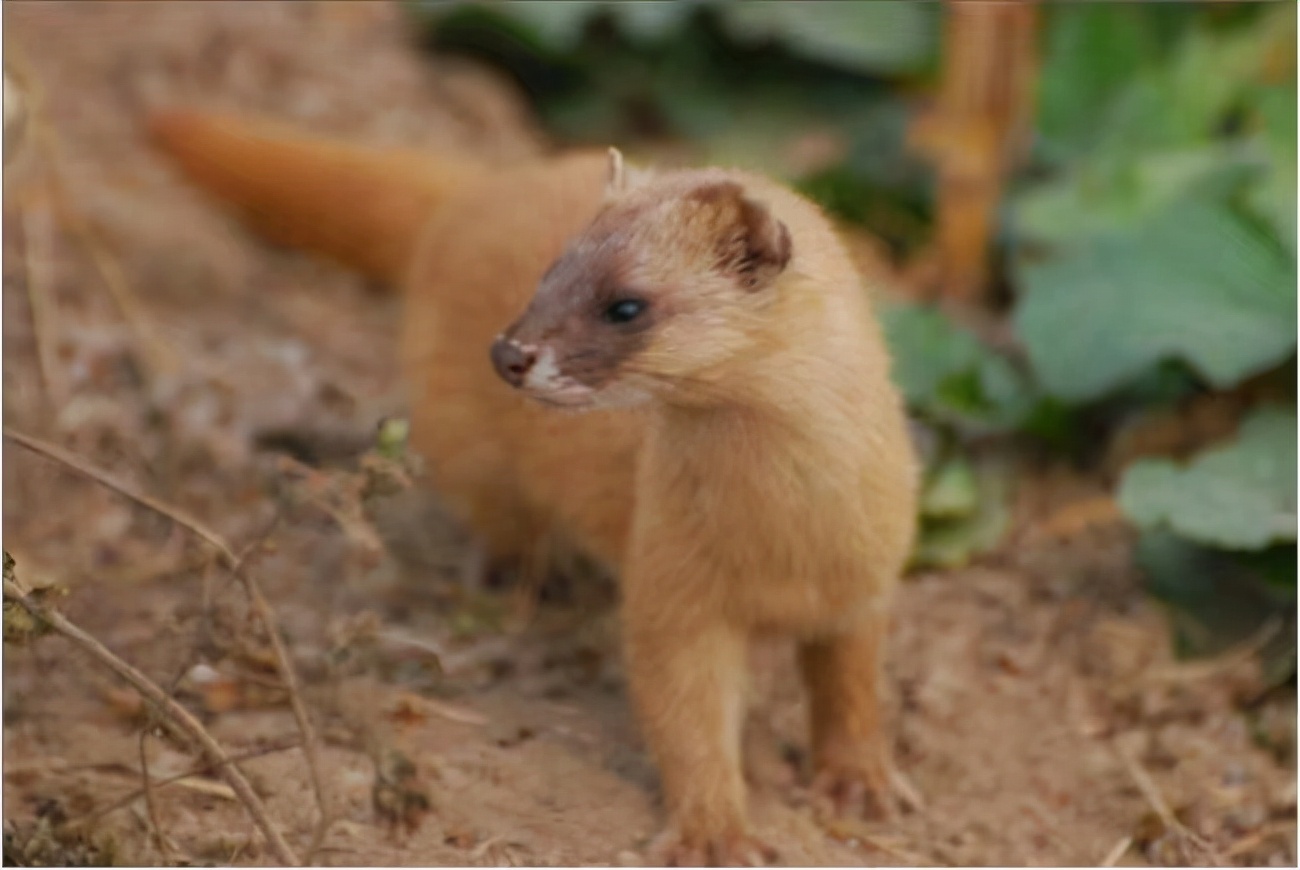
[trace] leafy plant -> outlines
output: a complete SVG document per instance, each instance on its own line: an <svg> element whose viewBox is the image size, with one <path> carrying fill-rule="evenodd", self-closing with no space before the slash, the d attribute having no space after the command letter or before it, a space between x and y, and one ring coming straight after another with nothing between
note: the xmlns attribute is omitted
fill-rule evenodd
<svg viewBox="0 0 1300 870"><path fill-rule="evenodd" d="M1243 424L1237 438L1229 444L1206 450L1184 465L1165 459L1143 459L1127 468L1119 489L1119 502L1127 515L1144 528L1165 528L1181 536L1221 548L1237 550L1259 550L1278 544L1296 543L1297 420L1294 408L1265 407L1254 412Z"/></svg>
<svg viewBox="0 0 1300 870"><path fill-rule="evenodd" d="M889 346L893 352L893 376L911 407L929 420L975 433L1003 432L1022 427L1033 409L1037 396L1026 375L1007 358L993 351L974 335L931 307L911 304L883 304L878 310Z"/></svg>
<svg viewBox="0 0 1300 870"><path fill-rule="evenodd" d="M1087 60L1066 56L1044 70L1044 113L1052 134L1049 158L1070 155L1054 179L1029 186L1011 203L1017 253L1015 273L1022 295L1014 319L1036 374L1051 393L1072 402L1094 401L1126 385L1165 359L1177 359L1189 365L1211 387L1225 388L1288 359L1296 345L1294 7L1281 3L1251 23L1222 33L1194 18L1165 57L1143 63L1127 48L1119 52L1130 81L1093 81L1089 93L1097 121L1088 128L1072 126L1047 99L1073 93L1065 82L1083 80L1074 66ZM1057 11L1053 39L1078 51L1092 41L1070 42L1061 34L1120 31L1135 12L1073 7ZM1289 38L1292 70L1289 80L1279 78L1270 60L1286 49Z"/></svg>
<svg viewBox="0 0 1300 870"><path fill-rule="evenodd" d="M1267 3L1223 20L1194 8L1158 13L1146 7L1091 4L1056 8L1051 15L1041 93L1039 163L1048 175L1023 186L1011 204L1015 279L1020 293L1013 319L1038 384L1052 395L1073 404L1096 404L1166 377L1172 365L1187 372L1182 391L1235 388L1249 378L1294 362L1296 347L1296 163L1295 6ZM1140 460L1124 471L1119 492L1120 507L1142 532L1137 557L1156 595L1171 603L1181 646L1188 651L1209 652L1254 630L1263 618L1295 606L1296 415L1294 405L1258 409L1243 422L1235 440L1203 451L1183 464L1159 457ZM1280 659L1294 670L1295 626L1290 624Z"/></svg>

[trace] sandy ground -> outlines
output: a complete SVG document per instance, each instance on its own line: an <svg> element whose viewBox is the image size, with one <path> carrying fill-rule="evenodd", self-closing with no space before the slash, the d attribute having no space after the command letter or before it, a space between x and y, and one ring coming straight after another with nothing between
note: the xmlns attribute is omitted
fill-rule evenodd
<svg viewBox="0 0 1300 870"><path fill-rule="evenodd" d="M349 490L365 477L346 452L403 402L392 351L399 307L335 268L258 244L187 188L144 146L138 124L146 107L180 103L269 113L326 133L375 142L468 148L505 158L545 146L524 105L508 85L466 63L417 55L394 9L380 3L4 3L7 59L42 106L21 158L6 169L4 256L4 424L48 440L204 521L240 551L273 605L322 740L321 777L334 820L312 859L325 864L575 865L637 863L660 821L655 778L626 707L608 585L588 580L552 590L535 610L519 595L469 591L454 580L465 546L416 492L369 504L390 547L386 555ZM912 576L901 596L890 667L898 762L926 804L892 823L849 824L818 817L804 788L803 708L788 649L758 650L755 711L747 739L755 821L791 865L1253 864L1296 864L1295 695L1265 697L1249 656L1190 666L1171 663L1162 614L1140 593L1123 528L1087 520L1104 483L1055 467L1032 467L1019 486L1015 529L999 552L964 570ZM24 583L66 586L62 611L193 709L231 754L262 753L241 763L294 850L308 852L318 812L292 717L261 628L239 588L188 533L66 468L5 443L4 540ZM208 772L153 789L152 812L141 794L141 742L154 781L200 767L199 756L103 668L57 636L4 651L4 806L6 863L274 863L240 803ZM293 468L255 443L266 429L306 428L341 446L334 470Z"/></svg>

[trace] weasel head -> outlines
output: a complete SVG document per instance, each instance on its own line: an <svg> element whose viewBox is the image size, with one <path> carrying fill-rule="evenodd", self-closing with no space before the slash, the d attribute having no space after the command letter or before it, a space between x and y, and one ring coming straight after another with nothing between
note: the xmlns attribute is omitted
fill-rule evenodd
<svg viewBox="0 0 1300 870"><path fill-rule="evenodd" d="M491 359L502 379L542 402L573 407L604 407L636 404L655 396L678 393L753 345L759 332L755 327L776 291L775 285L793 257L788 228L734 178L715 170L663 174L628 186L616 157L606 202L589 227L576 237L543 277L525 313L492 344Z"/></svg>

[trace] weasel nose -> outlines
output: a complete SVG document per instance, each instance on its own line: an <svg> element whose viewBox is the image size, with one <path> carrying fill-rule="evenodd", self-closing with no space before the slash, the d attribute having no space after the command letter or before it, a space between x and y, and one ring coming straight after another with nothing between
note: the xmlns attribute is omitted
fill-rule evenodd
<svg viewBox="0 0 1300 870"><path fill-rule="evenodd" d="M509 384L516 387L520 386L536 360L536 354L524 348L517 343L500 336L493 343L490 354L492 362L498 374Z"/></svg>

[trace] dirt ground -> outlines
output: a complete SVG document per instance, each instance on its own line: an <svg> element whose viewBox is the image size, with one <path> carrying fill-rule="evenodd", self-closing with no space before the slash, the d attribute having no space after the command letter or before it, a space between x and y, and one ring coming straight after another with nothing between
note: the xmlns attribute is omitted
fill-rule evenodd
<svg viewBox="0 0 1300 870"><path fill-rule="evenodd" d="M503 159L545 147L524 103L507 83L467 63L417 54L396 10L384 3L4 3L6 60L39 107L19 159L6 168L4 212L4 424L46 440L206 523L240 552L274 608L322 741L320 776L334 820L312 857L326 865L635 865L660 822L655 777L626 708L609 585L593 579L552 588L536 608L521 594L474 590L455 578L472 553L418 491L366 502L388 552L362 517L355 490L367 477L352 457L382 416L403 408L393 351L399 306L338 269L259 244L182 184L144 144L138 122L148 106L190 104L273 114L319 131L372 142L468 148ZM965 569L911 576L901 596L890 667L898 762L925 805L891 823L849 824L820 817L803 786L803 705L787 649L757 650L755 704L747 742L755 822L791 865L1292 865L1296 862L1295 695L1264 695L1249 654L1192 664L1172 662L1164 620L1129 567L1129 536L1096 507L1105 484L1057 467L1032 466L1019 484L1014 529L998 552ZM6 441L4 452L4 541L25 584L66 587L60 610L185 703L241 763L290 845L308 855L318 810L293 716L262 630L240 589L194 536L81 475ZM234 794L124 684L61 637L4 651L4 806L6 863L267 864L275 861ZM313 470L259 446L272 431L309 431L327 470ZM193 774L141 794L141 751L153 780Z"/></svg>

